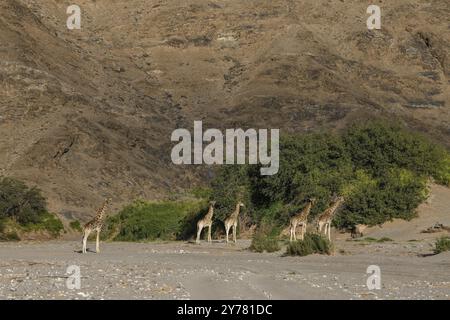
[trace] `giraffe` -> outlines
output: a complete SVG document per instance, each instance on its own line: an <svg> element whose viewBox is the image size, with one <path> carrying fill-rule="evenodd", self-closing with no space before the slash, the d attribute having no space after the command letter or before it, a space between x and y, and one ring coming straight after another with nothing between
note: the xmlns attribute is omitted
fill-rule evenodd
<svg viewBox="0 0 450 320"><path fill-rule="evenodd" d="M322 213L318 218L318 233L322 232L323 227L324 229L324 234L329 238L327 239L331 241L331 223L334 216L334 215L341 204L345 201L344 197L340 196L335 200L333 204Z"/></svg>
<svg viewBox="0 0 450 320"><path fill-rule="evenodd" d="M307 224L308 214L309 216L310 211L316 200L315 198L310 198L312 199L309 199L307 204L305 208L300 212L297 215L293 216L290 220L290 241L297 240L296 235L296 229L297 225L301 225L302 227L301 240L304 240L304 235L306 230Z"/></svg>
<svg viewBox="0 0 450 320"><path fill-rule="evenodd" d="M199 220L197 223L197 234L196 243L200 243L200 237L202 230L204 227L208 227L208 242L212 242L211 236L211 232L212 220L214 209L215 201L211 201L210 204L209 209L206 215L205 215L203 219Z"/></svg>
<svg viewBox="0 0 450 320"><path fill-rule="evenodd" d="M226 241L228 244L229 232L231 227L233 227L233 240L235 244L236 242L236 232L238 220L238 217L240 212L240 208L245 206L242 202L238 202L234 211L233 212L224 222L226 234Z"/></svg>
<svg viewBox="0 0 450 320"><path fill-rule="evenodd" d="M83 244L82 253L86 253L87 239L91 232L95 230L97 232L96 245L96 253L100 253L99 242L99 238L100 232L104 222L104 218L106 210L107 205L110 203L111 199L107 198L104 202L102 206L97 210L96 215L93 219L84 225L83 229L83 233L82 244Z"/></svg>

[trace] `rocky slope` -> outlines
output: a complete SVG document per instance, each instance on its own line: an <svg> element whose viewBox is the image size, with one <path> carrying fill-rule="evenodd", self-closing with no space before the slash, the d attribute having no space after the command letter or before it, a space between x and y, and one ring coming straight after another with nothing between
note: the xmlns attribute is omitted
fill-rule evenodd
<svg viewBox="0 0 450 320"><path fill-rule="evenodd" d="M131 0L78 0L82 13L82 30L67 30L66 25L68 1L44 0L1 0L0 6L0 174L14 176L41 187L49 199L50 208L66 217L89 217L103 196L112 196L116 206L135 197L158 198L183 189L211 176L211 167L177 167L170 163L170 132L179 127L191 128L194 120L204 120L204 126L220 128L249 127L276 128L289 132L342 128L351 121L360 121L377 115L398 119L413 128L425 132L435 139L449 145L450 57L449 7L447 0L405 0L382 2L382 30L367 31L367 2L359 0L329 1L325 0L309 1L275 0L271 2L230 0L155 1Z"/></svg>

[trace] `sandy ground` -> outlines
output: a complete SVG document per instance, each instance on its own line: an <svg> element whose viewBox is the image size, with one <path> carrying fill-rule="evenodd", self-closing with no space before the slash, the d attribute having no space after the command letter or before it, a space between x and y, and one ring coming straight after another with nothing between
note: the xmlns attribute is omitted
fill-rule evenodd
<svg viewBox="0 0 450 320"><path fill-rule="evenodd" d="M77 240L38 242L0 243L0 299L7 299L328 299L450 299L450 252L432 255L435 239L450 232L426 233L420 232L438 222L450 227L449 203L450 189L431 184L431 197L419 207L419 217L409 221L393 221L366 231L364 237L379 239L385 236L394 240L381 243L361 240L352 240L349 234L333 234L335 252L332 256L316 255L304 257L283 257L284 249L277 253L255 253L248 250L250 241L239 239L236 245L217 240L210 244L203 242L199 245L186 242L148 243L128 243L108 242L101 245L102 253L89 252L83 255L79 253L81 243ZM381 271L381 290L369 290L366 283L369 276L366 272L369 265L378 265ZM70 289L66 286L67 268L72 265L80 266L81 289ZM89 243L91 249L95 248L95 243Z"/></svg>
<svg viewBox="0 0 450 320"><path fill-rule="evenodd" d="M429 255L432 251L431 242L426 240L410 242L366 243L359 241L336 241L336 254L332 256L314 255L306 257L283 257L282 252L271 254L267 253L261 254L248 251L249 241L241 240L235 245L227 245L222 242L196 244L179 242L161 243L103 243L101 253L88 252L85 256L79 253L79 243L70 241L38 243L0 243L0 298L5 299L221 299L450 299L450 252L437 255ZM366 270L369 265L378 265L381 270L382 289L378 290L369 290L366 285L367 277ZM68 289L66 285L67 277L66 270L69 265L79 265L81 273L81 289Z"/></svg>

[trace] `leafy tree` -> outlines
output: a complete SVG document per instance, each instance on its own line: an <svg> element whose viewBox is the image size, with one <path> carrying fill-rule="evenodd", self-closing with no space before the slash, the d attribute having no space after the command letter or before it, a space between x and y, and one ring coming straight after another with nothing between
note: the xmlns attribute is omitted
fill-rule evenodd
<svg viewBox="0 0 450 320"><path fill-rule="evenodd" d="M375 121L362 125L352 125L343 136L344 142L351 155L353 164L359 168L364 168L370 171L374 176L380 176L384 174L392 168L406 168L419 175L424 176L429 176L435 178L440 184L450 184L450 156L447 150L442 146L432 143L425 137L417 133L412 132L396 124Z"/></svg>
<svg viewBox="0 0 450 320"><path fill-rule="evenodd" d="M431 142L420 134L414 133L398 125L379 121L374 121L361 125L354 125L339 134L312 134L293 136L283 136L280 142L280 171L274 176L260 176L259 166L226 166L220 170L212 186L211 199L216 200L220 218L230 210L238 197L243 197L248 205L247 213L253 222L258 224L272 222L279 225L285 225L291 215L303 207L308 198L313 197L318 200L310 215L311 220L329 205L334 194L342 194L347 200L333 223L342 228L348 228L360 223L372 225L379 224L394 218L410 219L415 216L415 209L427 196L426 180L431 177L441 184L450 185L450 154L445 148Z"/></svg>
<svg viewBox="0 0 450 320"><path fill-rule="evenodd" d="M240 201L244 203L245 207L241 210L243 217L251 212L252 212L252 202L250 198L250 190L251 190L248 173L249 167L245 165L233 166L224 165L212 184L211 200L217 201L216 202L214 214L217 219L224 221L227 217L235 208L237 202Z"/></svg>

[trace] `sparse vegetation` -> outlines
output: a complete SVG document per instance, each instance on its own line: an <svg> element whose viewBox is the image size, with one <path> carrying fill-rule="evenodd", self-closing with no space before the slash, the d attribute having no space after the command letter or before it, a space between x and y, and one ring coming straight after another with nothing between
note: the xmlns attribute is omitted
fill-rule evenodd
<svg viewBox="0 0 450 320"><path fill-rule="evenodd" d="M438 254L445 251L450 251L450 237L446 236L444 236L436 240L435 245L434 253L437 254Z"/></svg>
<svg viewBox="0 0 450 320"><path fill-rule="evenodd" d="M332 249L330 241L321 235L313 233L306 233L304 239L305 240L301 240L290 242L287 248L286 253L288 255L292 255L304 256L317 253L318 254L330 254L332 251Z"/></svg>
<svg viewBox="0 0 450 320"><path fill-rule="evenodd" d="M0 232L0 241L19 241L20 239L20 238L15 230L10 232Z"/></svg>
<svg viewBox="0 0 450 320"><path fill-rule="evenodd" d="M361 242L373 242L378 243L391 242L394 240L392 239L387 237L383 237L379 239L378 239L371 237L364 237L366 238L355 239L350 241Z"/></svg>
<svg viewBox="0 0 450 320"><path fill-rule="evenodd" d="M388 237L383 237L378 240L377 241L378 243L389 242L393 242L393 239L392 239Z"/></svg>

